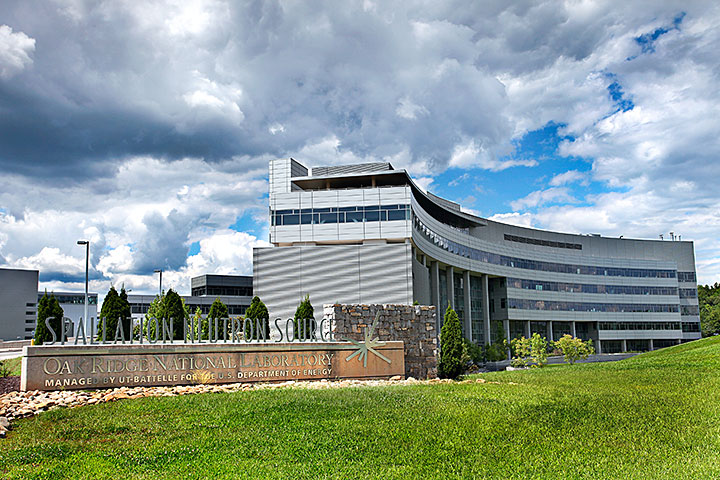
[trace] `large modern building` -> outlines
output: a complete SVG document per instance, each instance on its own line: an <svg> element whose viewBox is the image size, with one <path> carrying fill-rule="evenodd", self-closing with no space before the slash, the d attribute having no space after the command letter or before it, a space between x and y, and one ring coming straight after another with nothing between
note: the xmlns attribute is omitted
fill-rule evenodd
<svg viewBox="0 0 720 480"><path fill-rule="evenodd" d="M500 223L465 213L458 204L422 191L404 170L395 170L387 163L308 168L292 159L270 161L270 247L254 249L254 291L267 305L272 318L291 318L300 300L307 294L316 309L326 303L383 303L435 305L442 314L449 304L459 313L465 336L481 345L496 340L498 335L513 337L538 332L552 340L566 333L594 341L600 353L654 349L701 337L693 242L630 239L550 232Z"/></svg>
<svg viewBox="0 0 720 480"><path fill-rule="evenodd" d="M202 275L191 279L191 296L181 296L192 314L199 308L203 315L207 315L213 302L218 298L227 306L229 315L234 316L244 315L252 300L253 292L253 277L249 276L227 275ZM144 317L156 295L131 295L127 296L131 307L131 313L134 318Z"/></svg>
<svg viewBox="0 0 720 480"><path fill-rule="evenodd" d="M39 272L35 270L28 270L0 268L0 340L25 340L33 337L37 314L37 296Z"/></svg>

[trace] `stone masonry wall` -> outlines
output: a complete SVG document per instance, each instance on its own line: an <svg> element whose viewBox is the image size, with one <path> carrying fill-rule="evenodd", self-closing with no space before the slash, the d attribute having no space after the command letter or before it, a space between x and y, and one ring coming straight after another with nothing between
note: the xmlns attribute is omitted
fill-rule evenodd
<svg viewBox="0 0 720 480"><path fill-rule="evenodd" d="M376 304L372 305L352 304L336 304L332 305L324 305L324 317L334 320L334 337L339 340L345 338L360 341L364 341L365 327L371 327L377 314L380 313L373 337L385 341L399 340L404 342L405 360L405 375L416 379L435 378L437 374L437 349L436 314L434 306Z"/></svg>

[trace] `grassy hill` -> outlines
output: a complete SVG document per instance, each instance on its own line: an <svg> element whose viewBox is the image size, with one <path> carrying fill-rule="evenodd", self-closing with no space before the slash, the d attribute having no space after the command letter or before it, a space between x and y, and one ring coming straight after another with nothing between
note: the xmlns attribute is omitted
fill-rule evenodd
<svg viewBox="0 0 720 480"><path fill-rule="evenodd" d="M143 399L51 412L18 422L8 438L0 441L0 469L3 478L217 478L586 478L591 479L720 478L720 336L645 354L621 362L555 366L542 369L481 375L493 383L466 383L329 390L283 390Z"/></svg>

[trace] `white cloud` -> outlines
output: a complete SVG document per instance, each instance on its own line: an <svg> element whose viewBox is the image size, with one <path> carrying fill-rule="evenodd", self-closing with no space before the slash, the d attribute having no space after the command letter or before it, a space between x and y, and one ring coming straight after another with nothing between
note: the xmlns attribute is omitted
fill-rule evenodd
<svg viewBox="0 0 720 480"><path fill-rule="evenodd" d="M586 174L577 170L570 170L556 175L550 180L549 184L556 187L572 183L579 182L586 185L587 181Z"/></svg>
<svg viewBox="0 0 720 480"><path fill-rule="evenodd" d="M449 162L449 167L467 168L479 168L492 171L500 171L517 166L524 166L531 167L537 165L537 161L530 159L518 159L498 160L493 153L481 147L473 140L463 145L456 145Z"/></svg>
<svg viewBox="0 0 720 480"><path fill-rule="evenodd" d="M0 78L8 78L20 72L33 63L31 56L35 50L35 39L31 38L23 32L13 32L13 29L7 25L0 25Z"/></svg>
<svg viewBox="0 0 720 480"><path fill-rule="evenodd" d="M528 227L532 226L532 215L528 213L523 213L513 212L511 213L506 213L496 214L490 217L489 216L489 220L520 226Z"/></svg>
<svg viewBox="0 0 720 480"><path fill-rule="evenodd" d="M511 202L511 207L515 210L520 210L526 208L533 208L550 203L571 203L576 202L576 199L572 196L567 188L563 187L552 187L547 189L535 191L520 199Z"/></svg>

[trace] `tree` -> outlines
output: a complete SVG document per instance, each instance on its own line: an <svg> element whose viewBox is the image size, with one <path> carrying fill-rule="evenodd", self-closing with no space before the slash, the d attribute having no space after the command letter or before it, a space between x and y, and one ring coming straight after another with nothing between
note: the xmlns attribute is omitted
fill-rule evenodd
<svg viewBox="0 0 720 480"><path fill-rule="evenodd" d="M297 308L293 320L295 338L304 339L309 339L312 328L313 330L314 316L314 310L309 299L309 295L306 295Z"/></svg>
<svg viewBox="0 0 720 480"><path fill-rule="evenodd" d="M543 367L547 362L547 351L548 343L545 337L541 337L538 333L534 333L530 339L531 354L531 358L534 363L534 367Z"/></svg>
<svg viewBox="0 0 720 480"><path fill-rule="evenodd" d="M165 294L163 290L161 294L157 295L150 305L145 317L145 324L144 329L146 333L146 337L152 339L156 338L156 334L161 339L162 319L166 318L165 311L165 305L164 300ZM156 333L155 319L157 322L158 332Z"/></svg>
<svg viewBox="0 0 720 480"><path fill-rule="evenodd" d="M492 362L502 361L506 359L509 347L507 340L505 337L505 331L502 326L502 322L496 322L495 338L496 338L495 342L489 345L486 350L486 355L487 361Z"/></svg>
<svg viewBox="0 0 720 480"><path fill-rule="evenodd" d="M124 286L123 286L119 295L114 286L111 287L103 302L101 309L100 318L105 318L105 324L106 340L114 339L118 333L118 321L121 321L122 331L122 338L126 340L130 340L131 309ZM98 324L98 331L97 338L102 340L103 332L103 326L101 320Z"/></svg>
<svg viewBox="0 0 720 480"><path fill-rule="evenodd" d="M574 364L578 359L585 359L590 355L596 353L591 340L585 342L579 338L575 338L568 334L564 334L558 341L554 342L555 347L561 351L564 357L566 363Z"/></svg>
<svg viewBox="0 0 720 480"><path fill-rule="evenodd" d="M445 313L443 325L441 329L440 340L440 361L438 365L438 373L441 378L447 378L454 379L460 376L465 371L466 363L464 359L467 355L462 342L462 328L458 317L455 311L449 305Z"/></svg>
<svg viewBox="0 0 720 480"><path fill-rule="evenodd" d="M182 299L179 294L173 290L169 289L163 300L164 306L164 319L173 319L173 340L182 340L184 335L184 321L189 318L189 312Z"/></svg>
<svg viewBox="0 0 720 480"><path fill-rule="evenodd" d="M514 338L511 342L512 350L514 355L511 361L511 367L527 367L529 363L529 358L531 354L531 350L530 339L523 336L519 338Z"/></svg>
<svg viewBox="0 0 720 480"><path fill-rule="evenodd" d="M201 308L197 307L191 323L192 328L188 335L188 340L191 340L199 338L207 338L208 326L208 318L203 318Z"/></svg>
<svg viewBox="0 0 720 480"><path fill-rule="evenodd" d="M63 326L64 312L58 301L52 293L49 297L46 291L38 304L38 314L35 332L34 339L36 345L41 345L46 342L52 341L53 337L51 332L47 328L45 321L49 318L49 323L56 335L58 341L60 340L61 332Z"/></svg>
<svg viewBox="0 0 720 480"><path fill-rule="evenodd" d="M720 305L710 306L712 305L704 305L700 311L702 336L706 337L720 334Z"/></svg>
<svg viewBox="0 0 720 480"><path fill-rule="evenodd" d="M258 296L254 296L248 309L247 309L245 318L253 321L253 339L257 339L258 337L256 330L256 320L261 320L265 330L265 334L264 338L269 338L270 334L269 319L269 313L266 305L262 302ZM310 304L310 315L312 316L314 312ZM298 313L296 309L295 319L297 319ZM295 329L297 324L294 320ZM308 305L309 303L309 296L308 298Z"/></svg>
<svg viewBox="0 0 720 480"><path fill-rule="evenodd" d="M209 320L213 319L212 328L212 335L214 339L216 330L217 332L217 338L223 338L223 328L226 328L222 319L229 319L228 307L217 297L212 304L204 324L203 332L210 332L210 324ZM228 334L230 333L232 325L229 321L227 327Z"/></svg>
<svg viewBox="0 0 720 480"><path fill-rule="evenodd" d="M713 286L703 285L698 286L698 297L702 336L705 337L720 334L720 284L716 282Z"/></svg>

